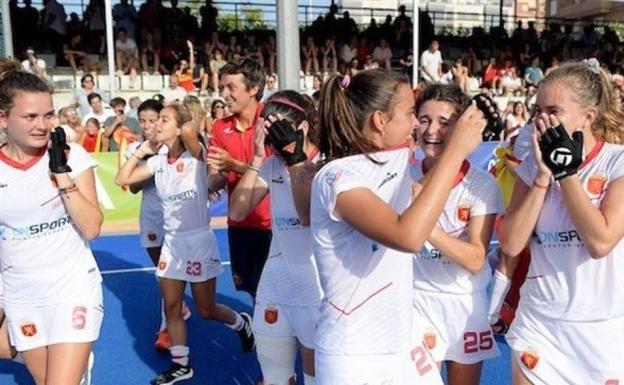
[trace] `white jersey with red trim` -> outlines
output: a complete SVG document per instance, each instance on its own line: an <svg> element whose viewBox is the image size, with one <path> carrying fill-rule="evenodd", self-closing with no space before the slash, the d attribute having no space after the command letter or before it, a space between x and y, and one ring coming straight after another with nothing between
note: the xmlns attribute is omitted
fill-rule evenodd
<svg viewBox="0 0 624 385"><path fill-rule="evenodd" d="M504 207L501 193L495 180L492 175L465 162L446 203L444 209L437 222L438 227L451 236L465 241L469 241L468 227L470 218L492 214L498 214L504 212ZM491 268L486 262L480 272L475 275L448 258L437 248L427 241L421 250L416 254L414 264L414 288L420 290L458 294L466 294L485 289L491 280ZM411 178L418 183L424 176L423 161L418 161L411 168Z"/></svg>
<svg viewBox="0 0 624 385"><path fill-rule="evenodd" d="M398 213L404 212L410 204L410 181L408 165L409 151L407 147L371 154L379 163L374 163L364 155L351 156L330 162L319 171L312 184L311 213L311 227L313 238L313 250L317 263L324 296L321 306L321 314L316 337L316 352L333 355L362 355L391 353L409 350L411 344L412 296L412 256L389 248L362 235L342 219L334 210L339 194L355 189L368 189L389 205Z"/></svg>
<svg viewBox="0 0 624 385"><path fill-rule="evenodd" d="M165 155L160 153L149 158L146 163L154 178L156 189L162 205L165 232L170 234L195 230L208 227L210 222L208 203L207 171L205 160L205 151L202 146L201 159L197 159L187 149L177 158L172 159Z"/></svg>
<svg viewBox="0 0 624 385"><path fill-rule="evenodd" d="M15 305L24 306L49 306L80 295L86 290L101 282L101 276L88 244L72 221L61 198L55 181L49 171L49 155L43 148L38 155L22 165L0 152L0 266L3 278L5 307ZM95 167L95 163L85 150L79 145L71 143L67 162L72 170L68 175L73 179L88 169Z"/></svg>
<svg viewBox="0 0 624 385"><path fill-rule="evenodd" d="M272 229L273 234L270 252L264 267L258 289L257 301L274 301L282 305L305 306L312 306L319 305L322 296L316 263L313 256L310 227L302 227L294 202L290 177L286 165L277 156L271 156L264 161L260 170L259 179L269 189ZM313 158L315 163L319 158Z"/></svg>
<svg viewBox="0 0 624 385"><path fill-rule="evenodd" d="M534 312L549 318L573 321L600 321L624 316L624 289L622 282L624 275L624 239L620 240L609 254L602 258L592 259L569 215L558 183L552 183L549 188L530 242L531 261L525 283L522 287L519 308L528 307ZM589 154L577 173L588 199L596 208L600 206L611 183L624 175L624 146L599 142ZM531 186L537 174L537 166L533 155L530 155L517 170L518 175L526 185Z"/></svg>

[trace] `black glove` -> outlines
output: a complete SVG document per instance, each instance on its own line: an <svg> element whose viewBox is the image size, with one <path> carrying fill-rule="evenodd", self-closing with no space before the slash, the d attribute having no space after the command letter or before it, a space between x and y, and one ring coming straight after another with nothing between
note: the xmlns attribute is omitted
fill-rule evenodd
<svg viewBox="0 0 624 385"><path fill-rule="evenodd" d="M580 131L575 131L571 138L560 123L558 126L547 129L543 135L539 138L539 145L543 160L546 165L551 171L555 180L559 180L568 176L576 174L577 171L582 162L583 144L583 133Z"/></svg>
<svg viewBox="0 0 624 385"><path fill-rule="evenodd" d="M62 127L56 127L53 133L51 131L51 145L48 150L49 158L49 166L50 170L53 174L57 174L71 172L72 170L67 164L67 152L70 148L66 141L66 135Z"/></svg>
<svg viewBox="0 0 624 385"><path fill-rule="evenodd" d="M268 141L284 160L288 167L307 160L307 157L303 150L304 136L303 130L296 130L287 120L283 119L282 120L274 121L269 128L267 138Z"/></svg>
<svg viewBox="0 0 624 385"><path fill-rule="evenodd" d="M500 134L503 128L503 123L496 104L488 95L478 94L472 98L476 103L477 108L482 111L488 123L483 132L483 140L486 141L495 140Z"/></svg>

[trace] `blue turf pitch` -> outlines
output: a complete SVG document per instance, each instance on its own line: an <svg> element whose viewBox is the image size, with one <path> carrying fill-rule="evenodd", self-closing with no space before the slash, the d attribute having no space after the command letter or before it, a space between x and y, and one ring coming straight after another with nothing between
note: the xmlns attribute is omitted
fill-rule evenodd
<svg viewBox="0 0 624 385"><path fill-rule="evenodd" d="M92 243L92 248L104 277L105 316L99 340L95 344L95 365L93 371L93 385L124 385L147 384L159 372L167 368L169 363L169 355L156 352L153 347L155 333L160 323L160 312L157 286L153 271L140 271L152 265L146 253L139 245L138 235L124 236L103 236ZM260 370L253 353L245 354L241 352L237 336L220 323L205 321L194 314L188 321L188 339L191 352L191 360L195 373L194 378L181 384L241 385L245 384L252 385L261 377ZM225 264L225 272L218 278L217 300L236 310L252 312L250 296L235 292L230 275L226 230L216 230L222 260ZM484 363L481 385L510 385L509 352L508 346L499 338L498 344L502 356ZM0 385L29 385L33 383L24 366L12 362L0 361ZM186 300L193 312L192 298L187 288Z"/></svg>

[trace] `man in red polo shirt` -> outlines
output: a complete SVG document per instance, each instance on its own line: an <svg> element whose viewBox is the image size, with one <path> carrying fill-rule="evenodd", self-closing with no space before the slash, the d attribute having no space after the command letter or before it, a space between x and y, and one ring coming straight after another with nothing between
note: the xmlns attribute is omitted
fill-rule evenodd
<svg viewBox="0 0 624 385"><path fill-rule="evenodd" d="M231 194L254 156L254 136L257 120L262 110L261 100L265 81L265 74L261 66L253 60L246 59L240 64L228 63L220 71L223 95L233 115L216 121L213 126L208 161L211 167L210 182L211 190L217 190L227 185L228 195ZM272 236L270 218L268 194L255 209L241 223L228 219L228 237L233 278L237 290L245 291L255 298L257 286L268 254Z"/></svg>

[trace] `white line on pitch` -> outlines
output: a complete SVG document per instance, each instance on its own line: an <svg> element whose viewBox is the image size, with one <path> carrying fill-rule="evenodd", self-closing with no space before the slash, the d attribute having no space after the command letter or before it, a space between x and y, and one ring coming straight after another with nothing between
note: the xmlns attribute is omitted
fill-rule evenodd
<svg viewBox="0 0 624 385"><path fill-rule="evenodd" d="M102 276L103 275L118 274L130 273L141 272L151 272L156 270L156 268L154 267L143 267L139 268L120 269L101 271ZM231 264L230 261L224 261L220 263L224 266L228 266Z"/></svg>

